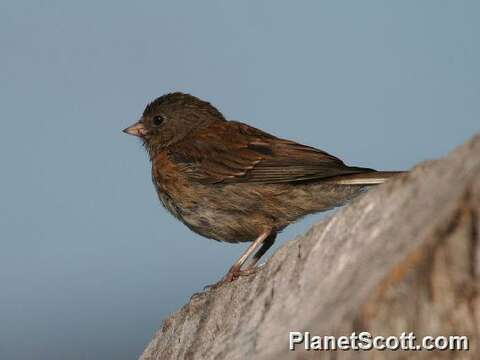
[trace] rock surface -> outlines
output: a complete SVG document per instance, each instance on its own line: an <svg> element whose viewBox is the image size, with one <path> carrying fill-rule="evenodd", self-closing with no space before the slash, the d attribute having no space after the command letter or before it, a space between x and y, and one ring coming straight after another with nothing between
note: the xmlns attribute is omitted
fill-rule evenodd
<svg viewBox="0 0 480 360"><path fill-rule="evenodd" d="M479 359L480 319L480 134L441 160L423 162L410 172L372 190L338 211L331 217L314 225L306 234L286 243L273 254L262 271L196 297L165 320L142 355L141 360L162 359L298 359L323 358L348 359L419 358L446 358ZM308 331L316 335L349 335L353 332L369 331L374 335L386 336L412 332L419 338L425 335L468 335L470 351L403 352L399 351L337 351L325 352L303 351L303 344L295 351L288 351L289 331Z"/></svg>

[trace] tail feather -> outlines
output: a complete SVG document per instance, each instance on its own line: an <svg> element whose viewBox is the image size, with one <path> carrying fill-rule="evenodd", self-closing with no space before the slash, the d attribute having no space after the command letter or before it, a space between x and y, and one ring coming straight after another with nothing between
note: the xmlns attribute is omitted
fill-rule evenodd
<svg viewBox="0 0 480 360"><path fill-rule="evenodd" d="M375 185L383 183L389 179L407 172L405 171L369 171L369 172L344 175L337 176L325 179L324 182L327 183L331 183L341 185Z"/></svg>

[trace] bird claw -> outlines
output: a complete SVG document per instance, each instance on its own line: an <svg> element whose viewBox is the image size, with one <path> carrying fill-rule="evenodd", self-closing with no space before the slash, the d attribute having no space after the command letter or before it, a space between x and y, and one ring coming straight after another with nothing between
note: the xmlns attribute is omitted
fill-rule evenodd
<svg viewBox="0 0 480 360"><path fill-rule="evenodd" d="M193 294L192 294L190 298L190 301L194 301L201 298L204 294L205 296L205 292L197 292ZM205 291L205 288L204 289Z"/></svg>
<svg viewBox="0 0 480 360"><path fill-rule="evenodd" d="M205 286L203 289L207 291L211 289L215 289L221 287L223 284L232 282L240 277L244 276L248 276L254 274L263 268L265 264L262 264L257 266L253 265L248 266L244 269L240 269L239 267L233 266L221 280L216 283Z"/></svg>

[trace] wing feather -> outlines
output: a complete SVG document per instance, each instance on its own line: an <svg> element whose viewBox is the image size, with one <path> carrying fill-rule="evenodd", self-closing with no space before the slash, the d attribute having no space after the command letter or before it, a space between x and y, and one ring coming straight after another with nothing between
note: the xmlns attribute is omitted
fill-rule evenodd
<svg viewBox="0 0 480 360"><path fill-rule="evenodd" d="M318 180L340 175L360 173L375 171L371 169L347 166L339 159L321 150L291 141L279 138L242 123L230 121L210 124L208 128L192 133L187 141L177 144L168 151L173 160L182 165L182 169L190 179L204 183L279 183Z"/></svg>

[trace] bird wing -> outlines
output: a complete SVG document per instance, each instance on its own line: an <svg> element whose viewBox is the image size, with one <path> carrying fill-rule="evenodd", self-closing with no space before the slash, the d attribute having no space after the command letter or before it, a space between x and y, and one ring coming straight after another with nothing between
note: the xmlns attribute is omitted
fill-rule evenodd
<svg viewBox="0 0 480 360"><path fill-rule="evenodd" d="M323 151L288 140L281 139L245 124L239 122L230 121L214 123L193 133L184 141L169 149L169 155L190 179L204 183L278 183L294 182L328 178L335 176L374 171L370 169L347 166L339 159Z"/></svg>

